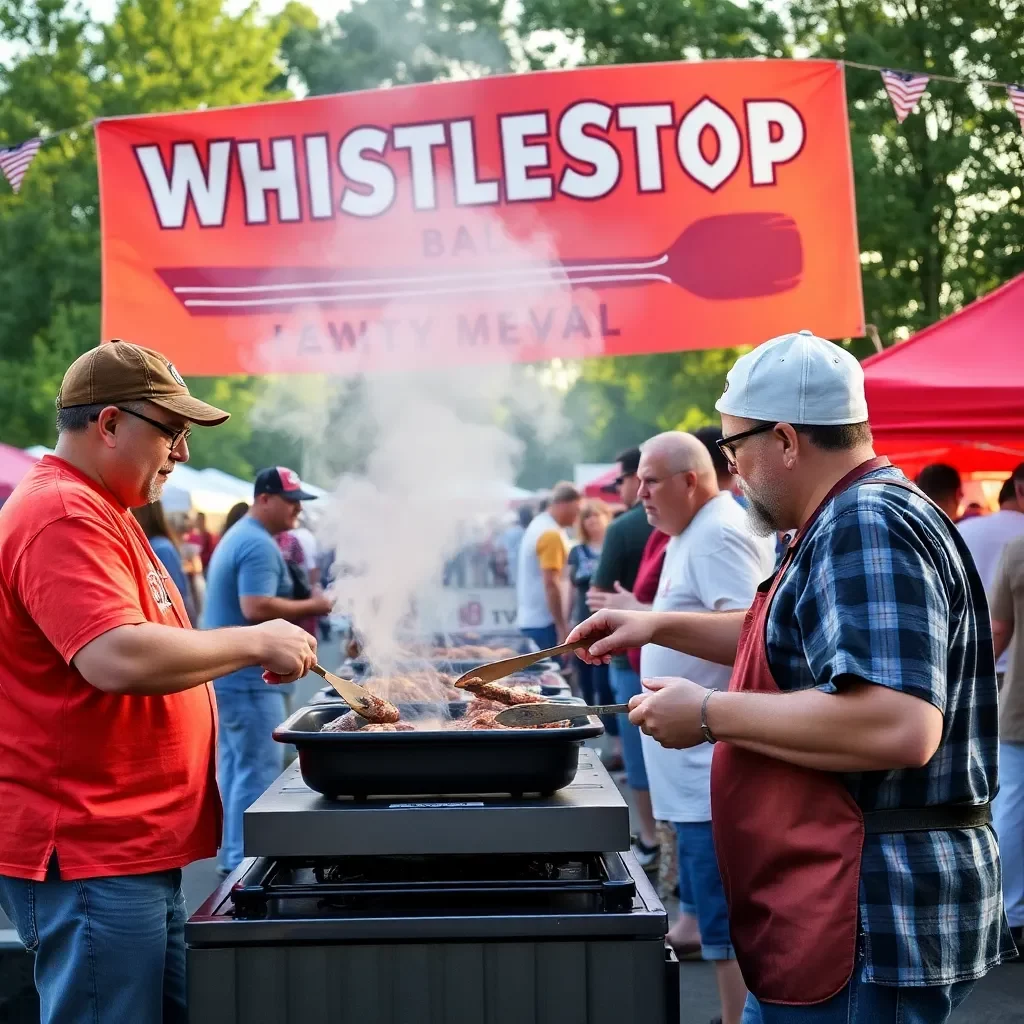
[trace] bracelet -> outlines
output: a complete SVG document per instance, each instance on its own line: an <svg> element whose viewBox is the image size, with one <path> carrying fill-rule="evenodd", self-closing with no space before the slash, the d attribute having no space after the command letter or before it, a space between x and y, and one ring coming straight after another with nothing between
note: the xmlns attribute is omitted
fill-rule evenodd
<svg viewBox="0 0 1024 1024"><path fill-rule="evenodd" d="M701 730L705 741L710 744L714 744L718 741L710 729L707 720L707 710L709 701L712 695L717 692L715 689L708 689L702 701L700 712L700 720Z"/></svg>

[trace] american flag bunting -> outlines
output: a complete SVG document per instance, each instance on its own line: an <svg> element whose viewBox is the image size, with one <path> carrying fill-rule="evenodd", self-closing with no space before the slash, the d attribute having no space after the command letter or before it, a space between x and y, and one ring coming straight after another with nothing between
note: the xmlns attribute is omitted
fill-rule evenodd
<svg viewBox="0 0 1024 1024"><path fill-rule="evenodd" d="M13 191L18 192L26 173L36 154L42 142L42 138L36 137L13 147L0 149L0 168L10 184Z"/></svg>
<svg viewBox="0 0 1024 1024"><path fill-rule="evenodd" d="M887 93L892 103L898 122L902 123L916 106L928 88L929 76L924 74L887 70L882 70L881 76Z"/></svg>
<svg viewBox="0 0 1024 1024"><path fill-rule="evenodd" d="M1013 85L1007 87L1008 98L1020 122L1022 130L1024 130L1024 87Z"/></svg>

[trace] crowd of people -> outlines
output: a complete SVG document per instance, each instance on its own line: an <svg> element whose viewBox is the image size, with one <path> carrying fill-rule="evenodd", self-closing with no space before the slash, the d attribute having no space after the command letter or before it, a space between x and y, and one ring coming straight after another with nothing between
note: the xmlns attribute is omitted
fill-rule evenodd
<svg viewBox="0 0 1024 1024"><path fill-rule="evenodd" d="M999 793L993 804L994 825L1001 842L1004 899L1008 921L1018 943L1024 939L1024 643L1016 624L1024 622L1024 463L1019 464L1003 484L998 495L998 510L987 514L981 507L963 507L964 490L959 472L953 467L939 463L925 467L916 478L917 485L953 519L972 557L989 598L999 694Z"/></svg>
<svg viewBox="0 0 1024 1024"><path fill-rule="evenodd" d="M681 912L667 938L677 952L714 962L723 1024L943 1024L990 968L1014 958L1024 922L1024 663L1017 620L1024 612L1024 465L1004 485L997 513L964 515L961 481L949 467L928 467L913 484L873 450L860 364L841 348L802 331L766 342L735 362L718 403L722 430L660 433L618 457L617 513L561 482L538 513L509 525L520 630L543 648L582 639L575 685L586 700L629 706L608 728L636 814L635 857L649 871L672 859ZM187 1019L181 868L215 854L224 873L240 861L242 809L265 790L282 766L270 733L284 716L286 688L316 664L318 620L331 609L299 516L315 496L284 466L257 473L253 498L216 537L204 521L170 524L158 506L163 483L187 455L191 429L223 423L228 414L196 399L163 355L119 341L88 352L68 369L58 394L57 449L34 466L0 511L0 793L7 827L0 831L0 905L34 955L43 1024L177 1024Z"/></svg>

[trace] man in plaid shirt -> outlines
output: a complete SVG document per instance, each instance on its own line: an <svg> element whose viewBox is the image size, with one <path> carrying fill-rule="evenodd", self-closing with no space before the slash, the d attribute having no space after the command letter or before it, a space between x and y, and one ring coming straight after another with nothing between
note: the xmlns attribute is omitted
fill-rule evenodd
<svg viewBox="0 0 1024 1024"><path fill-rule="evenodd" d="M846 351L805 331L771 340L736 362L719 403L724 435L720 445L743 484L753 525L763 532L798 530L780 568L761 588L748 614L599 612L569 636L596 638L582 658L598 660L623 647L655 643L736 667L727 694L680 679L633 699L631 719L666 747L717 741L712 779L712 812L718 856L729 896L733 938L751 995L742 1024L943 1024L987 970L1015 954L1002 909L999 857L988 806L997 788L997 696L991 630L983 588L972 560L947 518L872 449L861 367Z"/></svg>
<svg viewBox="0 0 1024 1024"><path fill-rule="evenodd" d="M866 485L846 491L831 502L801 542L775 596L768 624L768 658L781 689L839 692L844 676L875 682L924 700L945 712L939 752L924 765L896 771L844 773L843 780L862 811L941 804L985 804L995 795L997 756L997 695L990 623L985 605L969 598L980 586L972 561L959 551L953 535L927 500L903 489ZM861 926L864 934L864 980L897 986L949 985L982 977L1006 953L997 844L991 828L868 835L863 853L860 895ZM876 470L865 479L901 479L903 474L891 467Z"/></svg>

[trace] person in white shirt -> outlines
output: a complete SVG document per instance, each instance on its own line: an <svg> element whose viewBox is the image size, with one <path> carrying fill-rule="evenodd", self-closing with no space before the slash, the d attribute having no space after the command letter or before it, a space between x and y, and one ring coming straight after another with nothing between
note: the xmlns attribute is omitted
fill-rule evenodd
<svg viewBox="0 0 1024 1024"><path fill-rule="evenodd" d="M534 640L542 650L555 646L563 642L568 632L566 567L570 545L566 531L578 517L581 495L571 483L561 482L553 488L549 507L533 519L525 531L519 551L517 578L517 626L523 634Z"/></svg>
<svg viewBox="0 0 1024 1024"><path fill-rule="evenodd" d="M310 582L315 585L319 583L319 544L311 529L308 517L302 513L298 527L290 531L300 543L303 552L305 567L310 577Z"/></svg>
<svg viewBox="0 0 1024 1024"><path fill-rule="evenodd" d="M701 441L689 433L671 432L655 436L641 448L639 496L652 526L670 536L653 611L731 611L750 607L757 585L772 573L775 558L773 540L753 536L744 511L728 492L721 491L709 453ZM724 1024L739 1024L747 992L731 944L726 903L712 840L710 794L711 745L707 743L688 749L668 749L646 734L641 737L655 819L675 823L679 845L680 892L693 903L681 902L681 917L667 937L678 952L698 924L703 959L714 961ZM727 689L732 669L649 643L641 649L641 676L646 687L656 688L660 679L682 676L710 688Z"/></svg>
<svg viewBox="0 0 1024 1024"><path fill-rule="evenodd" d="M1024 534L1024 462L1016 468L999 493L999 511L987 516L979 516L961 520L957 526L972 555L985 588L991 597L1001 556L1008 542ZM1004 652L997 662L997 673L1001 675L1006 672L1008 655Z"/></svg>

